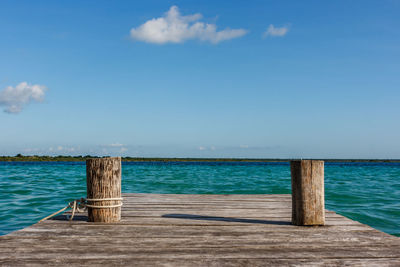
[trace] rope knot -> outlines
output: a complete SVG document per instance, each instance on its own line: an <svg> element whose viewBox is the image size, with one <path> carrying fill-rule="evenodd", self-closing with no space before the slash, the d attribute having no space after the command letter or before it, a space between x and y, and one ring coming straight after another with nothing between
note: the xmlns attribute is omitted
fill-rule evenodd
<svg viewBox="0 0 400 267"><path fill-rule="evenodd" d="M62 209L46 217L39 221L40 222L44 221L64 211L69 208L72 209L72 213L70 217L69 216L69 221L73 221L72 220L76 212L84 212L89 208L112 208L121 207L122 205L122 200L121 196L116 198L110 198L92 199L80 198L68 203L68 205ZM88 204L88 201L89 202L93 203L99 201L120 201L120 203L119 204L111 205L98 205Z"/></svg>

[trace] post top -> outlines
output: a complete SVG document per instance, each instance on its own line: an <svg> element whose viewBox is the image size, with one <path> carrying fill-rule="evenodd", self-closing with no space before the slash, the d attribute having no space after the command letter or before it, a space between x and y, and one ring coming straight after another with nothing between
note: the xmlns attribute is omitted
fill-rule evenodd
<svg viewBox="0 0 400 267"><path fill-rule="evenodd" d="M324 163L324 160L312 159L292 159L294 160L290 160L290 162L294 162L298 163L303 162L313 162L318 163L316 162L320 163L320 162Z"/></svg>
<svg viewBox="0 0 400 267"><path fill-rule="evenodd" d="M97 157L95 158L90 158L86 159L86 162L91 161L101 161L114 160L121 161L121 157Z"/></svg>

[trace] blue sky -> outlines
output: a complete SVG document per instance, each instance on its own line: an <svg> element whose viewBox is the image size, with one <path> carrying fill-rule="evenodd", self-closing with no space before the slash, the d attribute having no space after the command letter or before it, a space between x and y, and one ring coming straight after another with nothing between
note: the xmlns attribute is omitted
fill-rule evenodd
<svg viewBox="0 0 400 267"><path fill-rule="evenodd" d="M228 1L129 1L3 1L0 6L0 154L81 155L163 156L169 157L360 158L400 158L400 1Z"/></svg>

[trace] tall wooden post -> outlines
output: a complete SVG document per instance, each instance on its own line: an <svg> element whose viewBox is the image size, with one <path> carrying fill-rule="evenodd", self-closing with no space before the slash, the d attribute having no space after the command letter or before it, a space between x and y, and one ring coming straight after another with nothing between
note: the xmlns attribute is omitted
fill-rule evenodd
<svg viewBox="0 0 400 267"><path fill-rule="evenodd" d="M314 160L298 160L296 161L291 161L292 200L292 224L297 225L325 225L324 190L324 161Z"/></svg>
<svg viewBox="0 0 400 267"><path fill-rule="evenodd" d="M98 158L88 159L86 162L87 184L87 196L88 218L88 222L103 222L108 223L121 221L121 208L122 204L121 191L121 157L114 157L112 158Z"/></svg>

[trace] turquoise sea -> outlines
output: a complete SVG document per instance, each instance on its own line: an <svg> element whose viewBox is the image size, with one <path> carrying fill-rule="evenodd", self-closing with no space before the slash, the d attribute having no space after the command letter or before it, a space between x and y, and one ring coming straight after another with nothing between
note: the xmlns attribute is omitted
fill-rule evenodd
<svg viewBox="0 0 400 267"><path fill-rule="evenodd" d="M122 192L149 193L165 193L228 194L291 194L290 168L289 163L213 163L193 162L189 163L175 162L165 163L139 162L131 162L122 164ZM86 172L85 162L0 162L0 236L28 226L63 207L71 200L86 196ZM353 219L394 235L400 236L400 163L325 163L325 178L326 208Z"/></svg>

